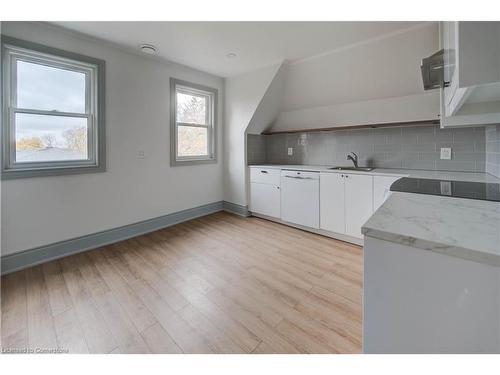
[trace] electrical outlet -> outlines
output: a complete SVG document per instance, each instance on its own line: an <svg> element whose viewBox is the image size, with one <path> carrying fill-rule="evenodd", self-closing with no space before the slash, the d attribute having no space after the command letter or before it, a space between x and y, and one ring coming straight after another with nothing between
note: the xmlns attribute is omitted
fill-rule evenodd
<svg viewBox="0 0 500 375"><path fill-rule="evenodd" d="M450 148L441 148L440 155L440 159L445 160L451 160L452 156L452 149Z"/></svg>
<svg viewBox="0 0 500 375"><path fill-rule="evenodd" d="M144 159L145 157L145 151L143 150L139 150L138 153L138 158L140 159Z"/></svg>
<svg viewBox="0 0 500 375"><path fill-rule="evenodd" d="M288 156L292 156L293 154L293 149L294 148L290 147L288 149Z"/></svg>

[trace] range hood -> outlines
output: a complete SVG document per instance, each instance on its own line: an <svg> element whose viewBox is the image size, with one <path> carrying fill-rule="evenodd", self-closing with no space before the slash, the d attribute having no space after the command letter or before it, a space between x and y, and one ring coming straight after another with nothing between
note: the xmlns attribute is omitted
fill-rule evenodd
<svg viewBox="0 0 500 375"><path fill-rule="evenodd" d="M444 49L441 50L428 57L422 59L421 66L421 71L423 82L424 90L429 90L447 86L444 80Z"/></svg>

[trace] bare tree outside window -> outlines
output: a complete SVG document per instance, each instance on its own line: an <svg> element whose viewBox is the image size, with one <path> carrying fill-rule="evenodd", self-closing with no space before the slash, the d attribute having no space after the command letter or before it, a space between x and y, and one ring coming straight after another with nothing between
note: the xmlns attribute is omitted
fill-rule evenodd
<svg viewBox="0 0 500 375"><path fill-rule="evenodd" d="M171 93L174 98L171 102L172 104L172 122L171 126L172 144L171 161L172 165L193 164L211 162L215 162L215 126L214 121L216 110L217 94L217 90L207 87L177 80L171 78Z"/></svg>
<svg viewBox="0 0 500 375"><path fill-rule="evenodd" d="M66 142L67 149L84 153L87 149L87 129L84 127L75 128L64 131L62 135Z"/></svg>
<svg viewBox="0 0 500 375"><path fill-rule="evenodd" d="M178 104L179 103L177 111L177 121L183 123L202 124L206 124L206 113L207 101L205 97L196 96L179 93L177 95Z"/></svg>
<svg viewBox="0 0 500 375"><path fill-rule="evenodd" d="M105 170L104 94L103 90L105 61L2 35L2 74L6 76L2 81L2 90L5 95L2 104L2 113L10 113L2 128L3 134L2 143L2 178L15 178L60 175L79 173L100 172Z"/></svg>
<svg viewBox="0 0 500 375"><path fill-rule="evenodd" d="M45 148L52 148L57 146L57 140L54 134L46 134L42 136L42 140Z"/></svg>
<svg viewBox="0 0 500 375"><path fill-rule="evenodd" d="M207 128L203 128L194 126L188 126L188 124L199 125L205 125L207 122L207 104L208 98L204 96L193 95L181 92L177 92L177 121L186 125L179 126L178 131L178 156L203 156L208 155L208 133Z"/></svg>

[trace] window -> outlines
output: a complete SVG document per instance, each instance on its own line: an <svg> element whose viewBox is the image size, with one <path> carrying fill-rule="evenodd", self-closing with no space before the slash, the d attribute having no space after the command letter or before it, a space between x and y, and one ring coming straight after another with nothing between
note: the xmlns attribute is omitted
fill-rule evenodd
<svg viewBox="0 0 500 375"><path fill-rule="evenodd" d="M3 112L2 133L2 178L30 177L61 174L103 171L105 167L104 128L104 61L2 36L2 87L3 97L2 108Z"/></svg>
<svg viewBox="0 0 500 375"><path fill-rule="evenodd" d="M215 124L217 105L217 90L210 88L174 79L171 79L171 166L216 162L216 157L215 153L216 147Z"/></svg>

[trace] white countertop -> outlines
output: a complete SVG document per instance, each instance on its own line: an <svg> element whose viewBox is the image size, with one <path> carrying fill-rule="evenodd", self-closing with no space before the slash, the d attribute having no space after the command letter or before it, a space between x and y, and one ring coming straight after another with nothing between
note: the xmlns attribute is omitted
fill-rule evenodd
<svg viewBox="0 0 500 375"><path fill-rule="evenodd" d="M496 202L397 192L392 194L387 200L371 217L364 225L362 229L363 235L441 253L495 266L500 266L500 202Z"/></svg>
<svg viewBox="0 0 500 375"><path fill-rule="evenodd" d="M394 192L387 200L371 217L362 228L363 235L402 244L425 250L437 252L478 262L500 267L500 202L496 202L408 193ZM500 183L500 179L486 173L435 171L396 169L383 169L377 168L369 172L329 170L327 166L285 165L259 165L250 167L301 170L338 173L355 173L375 175L386 175L436 179L483 182Z"/></svg>
<svg viewBox="0 0 500 375"><path fill-rule="evenodd" d="M369 172L345 170L336 170L328 169L332 166L302 165L286 165L268 164L266 165L251 165L248 167L255 168L280 169L289 170L297 170L321 172L359 174L397 176L433 179L484 182L500 183L500 179L486 173L478 172L464 172L442 171L419 170L401 169L392 169L376 168Z"/></svg>

